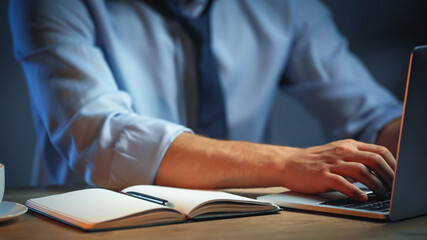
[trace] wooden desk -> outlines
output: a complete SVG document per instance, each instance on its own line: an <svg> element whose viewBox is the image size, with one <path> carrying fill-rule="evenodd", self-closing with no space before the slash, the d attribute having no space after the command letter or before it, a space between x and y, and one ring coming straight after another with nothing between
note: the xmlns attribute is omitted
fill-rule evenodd
<svg viewBox="0 0 427 240"><path fill-rule="evenodd" d="M381 222L362 219L351 218L297 211L282 211L277 214L249 217L194 222L170 225L91 233L87 233L33 213L28 213L12 221L0 223L0 239L283 239L409 239L427 239L427 216L415 218L398 222ZM72 188L55 187L45 188L30 188L6 189L4 200L23 203L29 198L38 197L81 188L83 186ZM235 191L247 196L254 196L268 192L281 192L282 188L271 188L240 191Z"/></svg>

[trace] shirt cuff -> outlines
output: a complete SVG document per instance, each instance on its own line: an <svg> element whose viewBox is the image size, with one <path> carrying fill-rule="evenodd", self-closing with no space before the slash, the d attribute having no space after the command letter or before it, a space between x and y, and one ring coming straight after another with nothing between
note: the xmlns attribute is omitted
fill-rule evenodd
<svg viewBox="0 0 427 240"><path fill-rule="evenodd" d="M173 141L183 132L192 132L192 130L181 125L170 122L149 117L138 116L130 120L122 130L118 139L115 143L113 149L114 153L111 166L111 174L110 178L116 187L124 187L137 184L153 184L160 164L167 150Z"/></svg>

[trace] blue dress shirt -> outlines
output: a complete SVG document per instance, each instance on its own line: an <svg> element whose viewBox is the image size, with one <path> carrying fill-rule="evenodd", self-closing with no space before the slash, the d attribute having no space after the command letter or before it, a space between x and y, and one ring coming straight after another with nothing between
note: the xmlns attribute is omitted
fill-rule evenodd
<svg viewBox="0 0 427 240"><path fill-rule="evenodd" d="M184 29L174 19L166 19L141 0L28 0L11 1L9 13L16 58L20 61L27 78L38 140L35 182L61 184L78 180L76 173L84 178L87 183L110 188L120 188L134 184L152 184L164 155L173 140L184 131L192 131L196 103L192 97L196 92L196 82L194 48ZM347 41L337 30L327 9L317 0L216 0L211 10L212 49L218 64L220 80L223 87L230 139L260 142L262 138L276 90L280 87L304 104L319 120L327 136L332 140L344 138L356 138L363 141L374 142L378 131L388 122L401 115L402 105L386 90L377 84L359 60L349 52ZM191 2L179 1L186 15L194 17L202 11L206 1L198 0Z"/></svg>

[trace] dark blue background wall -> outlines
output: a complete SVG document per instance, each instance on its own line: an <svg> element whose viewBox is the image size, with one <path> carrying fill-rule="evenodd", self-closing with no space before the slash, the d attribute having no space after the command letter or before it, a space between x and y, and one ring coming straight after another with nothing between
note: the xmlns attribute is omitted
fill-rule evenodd
<svg viewBox="0 0 427 240"><path fill-rule="evenodd" d="M33 128L31 112L29 105L28 93L25 79L19 65L15 60L13 56L11 39L8 22L7 11L8 1L2 0L0 2L0 100L0 160L6 167L6 187L21 186L28 185L32 166L32 157L34 152L35 134Z"/></svg>
<svg viewBox="0 0 427 240"><path fill-rule="evenodd" d="M422 11L426 9L425 1L420 0L416 1L394 0L383 1L361 0L325 0L324 2L331 8L338 26L342 33L350 39L350 47L366 64L376 78L380 82L402 99L403 95L410 52L415 45L427 44L426 18ZM13 57L11 40L7 17L7 9L8 1L2 0L0 4L0 143L0 161L6 165L6 186L11 187L28 185L30 179L35 140L27 89L24 77L18 64ZM326 143L317 122L294 100L279 92L271 116L271 123L266 132L266 140L272 143L303 147Z"/></svg>

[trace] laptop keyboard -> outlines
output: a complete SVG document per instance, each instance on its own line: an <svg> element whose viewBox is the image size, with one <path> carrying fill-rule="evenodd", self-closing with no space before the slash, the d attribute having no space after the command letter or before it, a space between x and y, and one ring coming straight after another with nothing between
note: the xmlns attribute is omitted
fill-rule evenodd
<svg viewBox="0 0 427 240"><path fill-rule="evenodd" d="M365 202L358 202L352 199L348 198L329 201L320 203L320 204L341 207L366 210L384 212L388 212L390 207L390 195L389 193L387 197L382 197L378 196L373 193L369 193L368 196L368 200Z"/></svg>

